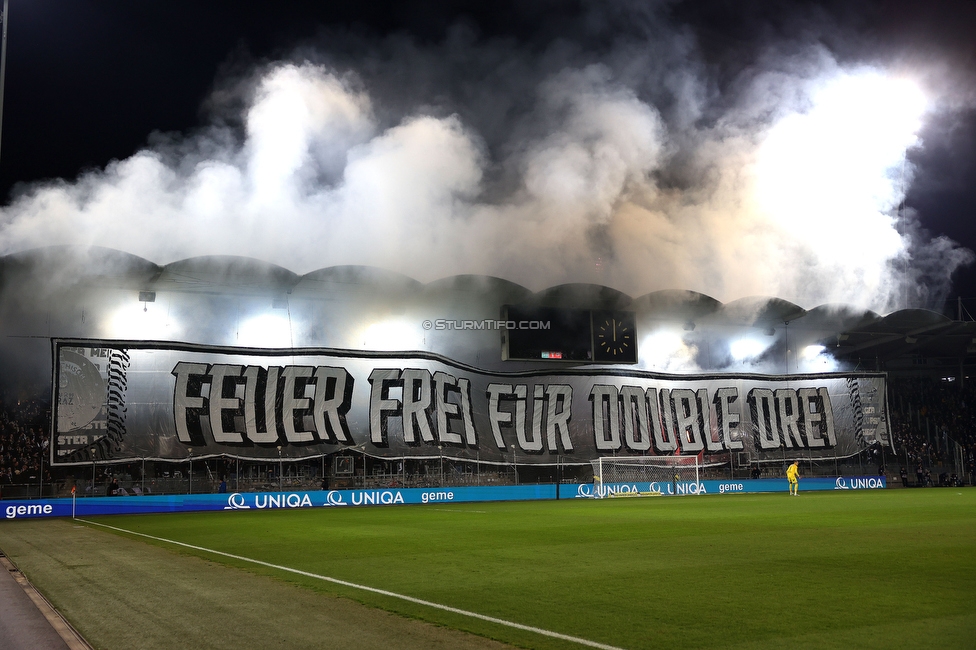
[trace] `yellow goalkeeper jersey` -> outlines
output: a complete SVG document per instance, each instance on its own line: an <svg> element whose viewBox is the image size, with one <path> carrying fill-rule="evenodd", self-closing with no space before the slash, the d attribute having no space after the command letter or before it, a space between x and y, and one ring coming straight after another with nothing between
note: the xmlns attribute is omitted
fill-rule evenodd
<svg viewBox="0 0 976 650"><path fill-rule="evenodd" d="M788 480L793 481L797 481L798 477L799 470L797 465L790 465L787 471L787 476Z"/></svg>

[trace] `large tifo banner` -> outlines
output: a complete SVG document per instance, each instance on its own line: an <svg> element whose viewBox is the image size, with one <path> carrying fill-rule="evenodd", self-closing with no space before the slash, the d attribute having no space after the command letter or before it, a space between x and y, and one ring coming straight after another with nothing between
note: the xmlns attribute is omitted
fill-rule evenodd
<svg viewBox="0 0 976 650"><path fill-rule="evenodd" d="M380 458L441 457L524 464L583 462L600 456L688 454L719 458L735 452L751 459L795 457L806 458L851 456L874 443L888 444L884 375L873 373L778 376L735 375L671 376L615 367L581 367L523 372L485 371L427 353L390 354L326 349L245 349L168 343L55 339L54 346L54 398L52 464L73 464L97 460L180 459L218 455L263 459L312 457L350 449Z"/></svg>

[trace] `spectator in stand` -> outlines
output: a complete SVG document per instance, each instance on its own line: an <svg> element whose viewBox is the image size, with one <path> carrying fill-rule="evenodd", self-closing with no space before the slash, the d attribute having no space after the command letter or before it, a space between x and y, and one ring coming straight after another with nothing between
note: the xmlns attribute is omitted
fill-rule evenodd
<svg viewBox="0 0 976 650"><path fill-rule="evenodd" d="M47 451L49 440L45 431L49 428L50 418L50 409L39 399L32 400L26 399L13 400L0 389L0 483L11 484L25 483L39 477L43 456ZM45 394L41 390L37 394Z"/></svg>
<svg viewBox="0 0 976 650"><path fill-rule="evenodd" d="M924 471L920 485L925 485L924 469L937 473L948 472L963 464L965 471L971 473L970 482L976 481L976 468L966 461L976 448L976 381L966 380L961 383L936 377L894 378L889 379L890 420L896 453L912 466L921 465Z"/></svg>

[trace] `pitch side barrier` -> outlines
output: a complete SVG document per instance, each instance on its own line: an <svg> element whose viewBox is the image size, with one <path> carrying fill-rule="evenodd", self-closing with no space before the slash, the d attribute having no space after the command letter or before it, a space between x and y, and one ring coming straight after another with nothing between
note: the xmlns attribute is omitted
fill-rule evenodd
<svg viewBox="0 0 976 650"><path fill-rule="evenodd" d="M559 499L578 498L611 498L650 495L673 496L717 494L788 492L789 486L787 479L761 479L640 482L595 484L560 485ZM884 476L844 476L840 477L814 477L800 479L800 492L836 490L886 489L886 480Z"/></svg>
<svg viewBox="0 0 976 650"><path fill-rule="evenodd" d="M518 486L449 487L439 488L398 488L179 495L69 498L1 501L0 506L3 520L27 518L169 513L328 507L332 508L366 506L413 504L441 505L459 503L637 496L654 493L666 496L773 492L787 492L787 481L783 479L753 479L737 481L702 480L667 483L613 483L594 488L593 484L541 484ZM852 476L832 478L809 478L801 480L801 491L877 489L886 487L885 477L877 476Z"/></svg>
<svg viewBox="0 0 976 650"><path fill-rule="evenodd" d="M70 498L2 501L0 505L3 519L38 517L70 517L74 513L77 517L118 514L138 514L295 508L372 506L377 505L472 503L496 501L551 500L556 498L556 486L552 484L535 484L522 486L458 487L430 488L394 488L237 493L143 496Z"/></svg>

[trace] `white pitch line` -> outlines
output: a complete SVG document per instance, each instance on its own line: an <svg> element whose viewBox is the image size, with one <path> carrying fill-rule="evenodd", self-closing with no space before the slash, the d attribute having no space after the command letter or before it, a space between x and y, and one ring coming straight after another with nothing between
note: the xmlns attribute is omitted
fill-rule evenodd
<svg viewBox="0 0 976 650"><path fill-rule="evenodd" d="M385 590L358 584L289 567L164 538L82 519L76 520L96 526L204 552L325 581L344 586L390 597L473 618L578 644L603 650L625 650L622 648L502 619L445 605Z"/></svg>
<svg viewBox="0 0 976 650"><path fill-rule="evenodd" d="M446 512L469 513L486 514L488 511L474 510L458 509L436 508L431 508L431 510L442 511Z"/></svg>

